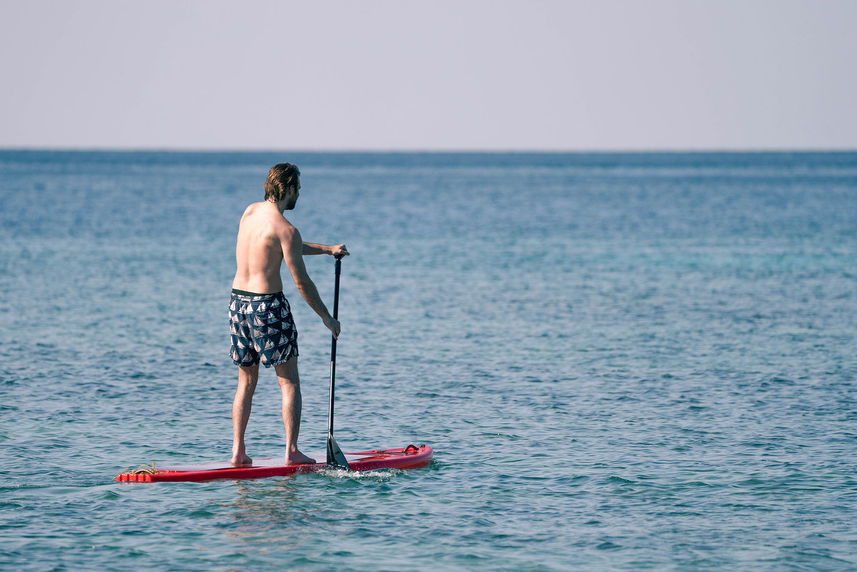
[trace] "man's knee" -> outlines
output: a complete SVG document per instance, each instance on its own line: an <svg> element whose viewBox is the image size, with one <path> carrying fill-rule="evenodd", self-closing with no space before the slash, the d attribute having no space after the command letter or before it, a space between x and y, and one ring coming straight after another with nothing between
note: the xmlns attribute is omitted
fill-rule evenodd
<svg viewBox="0 0 857 572"><path fill-rule="evenodd" d="M297 358L293 358L282 364L275 366L275 369L278 381L281 386L295 386L299 385L299 377L297 365Z"/></svg>
<svg viewBox="0 0 857 572"><path fill-rule="evenodd" d="M239 366L238 384L250 390L254 390L258 380L258 364L251 366Z"/></svg>

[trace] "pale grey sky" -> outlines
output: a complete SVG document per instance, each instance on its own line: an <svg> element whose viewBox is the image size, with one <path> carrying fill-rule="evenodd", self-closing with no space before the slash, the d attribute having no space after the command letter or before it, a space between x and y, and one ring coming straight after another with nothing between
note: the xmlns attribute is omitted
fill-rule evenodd
<svg viewBox="0 0 857 572"><path fill-rule="evenodd" d="M471 150L857 149L857 1L594 0L590 1L390 0L378 1L0 0L0 147L351 150Z"/></svg>

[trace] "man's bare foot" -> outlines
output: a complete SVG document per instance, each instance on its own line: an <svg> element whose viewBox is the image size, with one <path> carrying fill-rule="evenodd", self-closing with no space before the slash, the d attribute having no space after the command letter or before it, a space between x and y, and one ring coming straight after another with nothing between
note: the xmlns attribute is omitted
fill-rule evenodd
<svg viewBox="0 0 857 572"><path fill-rule="evenodd" d="M305 455L299 451L296 451L292 453L287 453L284 459L285 465L312 464L316 464L315 460Z"/></svg>
<svg viewBox="0 0 857 572"><path fill-rule="evenodd" d="M233 467L250 466L252 465L252 459L244 453L243 455L239 456L234 456L231 460L231 464Z"/></svg>

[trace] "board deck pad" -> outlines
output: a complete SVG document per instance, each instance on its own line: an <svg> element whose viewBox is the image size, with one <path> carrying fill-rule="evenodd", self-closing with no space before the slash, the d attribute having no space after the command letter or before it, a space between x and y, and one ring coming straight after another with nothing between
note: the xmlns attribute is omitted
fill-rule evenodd
<svg viewBox="0 0 857 572"><path fill-rule="evenodd" d="M248 479L281 476L298 473L319 471L328 467L324 462L298 465L282 465L282 458L254 459L252 466L244 467L232 467L228 461L219 461L191 464L158 466L155 462L151 470L144 472L122 472L113 479L120 482L163 482L202 481L216 479ZM349 453L344 453L352 471L365 471L381 469L409 469L427 467L431 461L433 454L432 447L425 445L416 446L411 445L401 448L373 450Z"/></svg>

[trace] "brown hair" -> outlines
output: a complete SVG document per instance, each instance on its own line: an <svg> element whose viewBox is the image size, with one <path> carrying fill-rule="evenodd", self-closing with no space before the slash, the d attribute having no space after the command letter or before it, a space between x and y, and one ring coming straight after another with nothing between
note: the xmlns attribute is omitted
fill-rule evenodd
<svg viewBox="0 0 857 572"><path fill-rule="evenodd" d="M264 185L265 195L265 200L276 202L282 200L291 187L297 187L300 171L296 165L289 163L279 163L269 170L266 181Z"/></svg>

